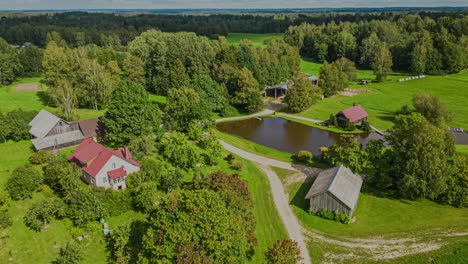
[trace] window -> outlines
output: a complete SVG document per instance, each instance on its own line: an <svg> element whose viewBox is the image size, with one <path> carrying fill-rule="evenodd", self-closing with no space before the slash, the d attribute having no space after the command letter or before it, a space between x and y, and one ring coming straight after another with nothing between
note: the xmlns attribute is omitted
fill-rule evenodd
<svg viewBox="0 0 468 264"><path fill-rule="evenodd" d="M115 169L116 168L116 164L114 163L112 163L112 168Z"/></svg>
<svg viewBox="0 0 468 264"><path fill-rule="evenodd" d="M103 177L103 183L107 183L107 177Z"/></svg>

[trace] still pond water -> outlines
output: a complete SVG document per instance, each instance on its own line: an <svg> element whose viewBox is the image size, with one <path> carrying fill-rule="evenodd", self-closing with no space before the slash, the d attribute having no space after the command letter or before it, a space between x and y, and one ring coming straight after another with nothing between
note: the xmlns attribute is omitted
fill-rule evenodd
<svg viewBox="0 0 468 264"><path fill-rule="evenodd" d="M319 151L320 147L329 147L335 143L341 134L324 130L281 118L273 117L265 117L260 119L249 119L237 121L218 123L217 127L220 131L231 134L236 135L264 146L278 150L283 152L296 153L301 150L307 150L311 152L315 155L320 155ZM376 133L364 133L355 135L359 142L365 146L368 141L372 139L383 139L382 136Z"/></svg>

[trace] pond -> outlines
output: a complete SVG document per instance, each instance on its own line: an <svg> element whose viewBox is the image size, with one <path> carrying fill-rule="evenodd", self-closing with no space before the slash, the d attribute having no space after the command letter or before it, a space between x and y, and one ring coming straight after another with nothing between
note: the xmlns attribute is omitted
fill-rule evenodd
<svg viewBox="0 0 468 264"><path fill-rule="evenodd" d="M264 146L278 150L283 152L296 153L301 150L306 150L312 152L315 156L320 154L319 147L331 147L338 139L341 134L309 126L303 124L277 117L265 117L260 119L255 118L237 121L218 123L217 127L220 131L238 136ZM383 139L382 135L375 133L362 133L360 134L354 134L358 140L364 147L369 140L374 139Z"/></svg>

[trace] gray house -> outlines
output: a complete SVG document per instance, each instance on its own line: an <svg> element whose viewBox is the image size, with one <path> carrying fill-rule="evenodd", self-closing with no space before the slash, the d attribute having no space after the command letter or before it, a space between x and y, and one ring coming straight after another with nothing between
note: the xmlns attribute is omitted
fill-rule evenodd
<svg viewBox="0 0 468 264"><path fill-rule="evenodd" d="M353 214L358 201L360 191L363 181L361 176L353 173L350 169L340 165L340 166L328 169L319 174L306 196L306 199L310 199L310 211L317 212L324 208L332 211L338 210L340 212L345 213L352 217Z"/></svg>
<svg viewBox="0 0 468 264"><path fill-rule="evenodd" d="M92 138L96 138L99 124L100 125L99 119L91 119L74 122L68 122L56 116L45 110L41 110L29 124L30 128L29 133L30 134L32 143L37 151L41 150L54 151L78 145L87 137Z"/></svg>

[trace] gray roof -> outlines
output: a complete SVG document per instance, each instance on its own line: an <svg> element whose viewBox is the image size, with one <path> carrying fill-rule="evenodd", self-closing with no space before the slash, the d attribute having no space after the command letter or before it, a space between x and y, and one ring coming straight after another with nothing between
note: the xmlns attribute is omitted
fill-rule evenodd
<svg viewBox="0 0 468 264"><path fill-rule="evenodd" d="M45 110L41 110L34 118L29 124L29 126L31 126L29 133L34 136L38 138L41 138L46 136L50 131L61 119L58 117Z"/></svg>
<svg viewBox="0 0 468 264"><path fill-rule="evenodd" d="M320 173L309 191L306 196L307 199L310 199L317 195L327 192L329 192L348 207L352 210L354 210L358 200L359 195L363 180L361 176L353 173L350 169L340 165L340 166L328 169Z"/></svg>
<svg viewBox="0 0 468 264"><path fill-rule="evenodd" d="M286 89L287 91L288 87L288 81L284 82L282 82L276 85L267 87L266 89Z"/></svg>
<svg viewBox="0 0 468 264"><path fill-rule="evenodd" d="M309 80L316 80L320 79L316 76L306 73L306 74L309 78Z"/></svg>
<svg viewBox="0 0 468 264"><path fill-rule="evenodd" d="M85 138L83 134L80 130L77 130L69 132L52 136L50 136L43 138L36 138L31 140L36 150L38 150L45 149L50 147L57 146L68 143L84 139Z"/></svg>

